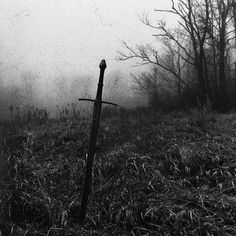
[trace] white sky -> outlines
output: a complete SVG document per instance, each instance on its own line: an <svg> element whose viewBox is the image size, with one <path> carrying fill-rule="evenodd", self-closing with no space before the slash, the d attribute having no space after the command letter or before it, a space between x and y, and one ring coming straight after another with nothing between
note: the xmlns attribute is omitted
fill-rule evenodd
<svg viewBox="0 0 236 236"><path fill-rule="evenodd" d="M0 60L2 64L0 67L0 71L3 75L18 76L23 71L31 71L37 74L42 78L49 79L52 77L63 75L88 74L98 77L98 65L102 58L106 59L109 71L120 69L124 71L131 71L130 63L116 61L117 52L121 47L121 40L127 41L131 46L141 42L146 43L154 40L151 35L152 31L145 26L139 21L138 16L143 13L154 14L155 19L160 19L165 17L162 13L153 13L155 8L164 9L170 6L170 0L60 0L0 0ZM169 17L167 19L170 24L174 24L174 20Z"/></svg>

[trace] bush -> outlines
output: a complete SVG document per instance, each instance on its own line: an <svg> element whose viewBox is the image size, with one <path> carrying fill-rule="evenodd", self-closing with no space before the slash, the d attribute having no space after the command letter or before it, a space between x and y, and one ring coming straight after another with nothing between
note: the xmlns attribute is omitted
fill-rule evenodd
<svg viewBox="0 0 236 236"><path fill-rule="evenodd" d="M202 128L205 130L207 122L216 122L216 119L213 112L212 111L211 105L208 99L206 106L205 104L205 106L201 108L200 106L196 107L197 108L190 109L190 116L189 118L190 124L200 128Z"/></svg>

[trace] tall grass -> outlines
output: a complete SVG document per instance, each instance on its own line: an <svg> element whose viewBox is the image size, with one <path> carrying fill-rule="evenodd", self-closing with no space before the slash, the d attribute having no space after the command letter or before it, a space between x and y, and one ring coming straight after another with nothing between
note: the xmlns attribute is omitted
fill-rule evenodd
<svg viewBox="0 0 236 236"><path fill-rule="evenodd" d="M80 115L76 118L70 117L49 120L43 125L35 123L30 129L22 127L16 131L16 137L26 137L12 144L6 143L8 147L3 154L8 166L5 180L2 182L0 206L0 231L2 235L134 235L236 235L235 185L236 177L234 151L234 141L231 136L235 131L231 120L226 118L211 120L209 116L217 117L209 110L193 110L188 114L180 113L160 114L156 116L142 109L135 111L121 110L113 117L108 111L102 118L93 170L93 182L92 193L89 201L87 218L83 227L78 225L78 220L85 164L91 120ZM204 129L199 125L198 120L203 123Z"/></svg>

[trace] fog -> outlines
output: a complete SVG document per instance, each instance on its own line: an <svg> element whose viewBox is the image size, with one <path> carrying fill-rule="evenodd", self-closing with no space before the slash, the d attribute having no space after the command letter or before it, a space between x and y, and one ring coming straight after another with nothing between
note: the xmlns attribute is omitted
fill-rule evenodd
<svg viewBox="0 0 236 236"><path fill-rule="evenodd" d="M156 20L166 17L154 12L154 8L168 8L171 3L164 0L151 0L147 1L141 0L124 0L118 1L90 0L86 1L78 0L0 0L1 5L0 14L1 19L0 24L0 67L1 117L9 117L9 106L23 107L28 104L46 108L55 116L57 106L63 106L68 103L77 102L79 97L95 97L101 59L105 59L107 63L105 74L104 99L117 103L121 106L128 107L146 104L146 100L132 89L132 82L130 73L138 73L142 68L133 67L134 62L122 62L116 59L118 50L122 50L122 41L132 44L143 43L157 43L152 36L153 32L140 22L139 15L146 14L154 16ZM86 108L87 104L78 105ZM172 22L168 19L170 24L175 22L172 18Z"/></svg>

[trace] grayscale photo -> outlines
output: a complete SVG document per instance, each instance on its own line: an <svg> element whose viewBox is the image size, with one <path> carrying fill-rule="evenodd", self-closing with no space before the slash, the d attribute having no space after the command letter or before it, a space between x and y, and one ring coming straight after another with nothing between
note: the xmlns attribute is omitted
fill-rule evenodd
<svg viewBox="0 0 236 236"><path fill-rule="evenodd" d="M116 236L236 236L236 0L26 0L0 0L0 236L85 236L89 235Z"/></svg>

